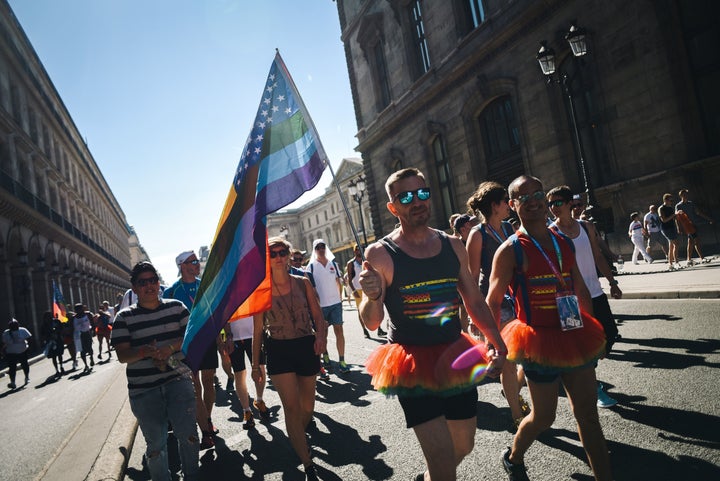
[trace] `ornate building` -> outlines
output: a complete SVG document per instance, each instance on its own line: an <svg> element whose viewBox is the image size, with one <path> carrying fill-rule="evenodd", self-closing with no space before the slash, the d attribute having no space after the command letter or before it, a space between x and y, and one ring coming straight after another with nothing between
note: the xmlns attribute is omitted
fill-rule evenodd
<svg viewBox="0 0 720 481"><path fill-rule="evenodd" d="M296 248L306 251L311 251L313 239L323 238L335 255L340 266L344 268L345 263L353 256L353 248L355 237L346 213L346 207L358 235L359 243L364 244L374 241L375 237L361 228L370 229L372 222L366 196L362 199L358 192L357 186L351 193L351 188L362 175L362 162L356 158L344 158L335 175L343 197L341 198L334 183L328 187L323 195L298 208L282 210L267 217L267 225L269 236L283 236Z"/></svg>
<svg viewBox="0 0 720 481"><path fill-rule="evenodd" d="M479 183L487 179L506 183L523 173L539 176L548 188L562 183L589 196L595 217L607 233L611 245L620 252L632 249L626 234L630 211L646 212L650 204L660 205L662 194L688 188L692 199L717 220L720 216L720 200L715 187L720 174L720 72L718 3L686 0L578 0L369 0L364 2L337 0L337 4L358 126L359 146L367 179L376 236L391 231L395 221L386 210L383 184L390 172L402 167L417 167L425 173L433 194L433 226L446 229L450 213L466 211L465 201ZM536 59L542 41L546 46L542 60L554 60L557 71L545 78ZM717 243L715 226L700 227L706 243ZM571 53L570 39L586 42L586 52Z"/></svg>
<svg viewBox="0 0 720 481"><path fill-rule="evenodd" d="M38 337L42 313L52 308L52 281L60 286L69 309L79 301L94 311L101 300L115 301L115 295L128 287L131 260L129 238L133 237L139 259L144 253L133 230L126 223L125 216L29 41L7 3L3 0L0 4L0 325L3 329L10 318L15 317Z"/></svg>

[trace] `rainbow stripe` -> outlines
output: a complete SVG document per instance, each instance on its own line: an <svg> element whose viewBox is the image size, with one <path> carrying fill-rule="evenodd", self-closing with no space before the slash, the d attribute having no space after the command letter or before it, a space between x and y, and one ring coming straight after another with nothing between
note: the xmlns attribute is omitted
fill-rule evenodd
<svg viewBox="0 0 720 481"><path fill-rule="evenodd" d="M270 69L256 117L238 166L232 186L225 204L186 330L183 347L188 363L195 371L204 354L228 320L242 316L248 316L270 309L271 303L267 241L266 216L293 202L304 192L313 188L320 179L327 163L327 158L311 119L279 53L277 53Z"/></svg>

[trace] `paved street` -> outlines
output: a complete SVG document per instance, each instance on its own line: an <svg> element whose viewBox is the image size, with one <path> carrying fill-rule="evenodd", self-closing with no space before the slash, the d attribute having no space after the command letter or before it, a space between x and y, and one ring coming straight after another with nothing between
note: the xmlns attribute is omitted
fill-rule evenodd
<svg viewBox="0 0 720 481"><path fill-rule="evenodd" d="M616 480L720 480L720 407L716 401L720 395L716 369L720 364L720 343L717 324L720 300L627 300L612 302L623 338L613 355L599 364L598 376L608 387L608 392L620 402L617 407L599 412L611 452ZM354 309L345 309L348 360L356 365L350 374L317 384L317 431L310 435L321 480L410 480L424 468L413 432L406 430L398 403L373 391L359 364L379 341L363 339ZM243 432L239 404L224 390L226 375L219 373L218 404L212 416L220 430L218 448L202 453L203 479L222 480L239 479L304 480L286 436L276 393L269 387L264 397L276 414L271 423ZM511 441L510 418L497 382L489 382L479 387L478 424L475 449L459 468L458 479L505 480L498 453ZM561 396L556 424L532 447L526 458L531 480L591 480L566 399ZM135 481L150 479L141 467L142 437L138 435L125 479Z"/></svg>

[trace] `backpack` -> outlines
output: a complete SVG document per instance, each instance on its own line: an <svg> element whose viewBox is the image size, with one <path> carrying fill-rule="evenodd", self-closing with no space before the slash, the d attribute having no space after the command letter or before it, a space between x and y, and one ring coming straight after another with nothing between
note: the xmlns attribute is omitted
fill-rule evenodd
<svg viewBox="0 0 720 481"><path fill-rule="evenodd" d="M306 272L311 283L314 288L316 288L316 286L313 273L313 264L314 263L310 262L308 268L309 266L309 271L306 271ZM336 261L334 259L331 261L335 268L336 272L336 276L342 280L342 276L341 276L339 267ZM343 284L344 286L344 281Z"/></svg>

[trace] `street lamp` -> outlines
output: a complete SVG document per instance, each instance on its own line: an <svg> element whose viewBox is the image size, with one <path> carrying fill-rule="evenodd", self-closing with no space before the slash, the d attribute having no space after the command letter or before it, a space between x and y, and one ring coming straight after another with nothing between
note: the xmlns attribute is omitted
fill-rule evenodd
<svg viewBox="0 0 720 481"><path fill-rule="evenodd" d="M367 239L365 226L361 203L365 193L366 189L365 179L362 175L355 180L351 180L349 184L349 194L358 204L359 213L363 235L364 244L363 247L367 246Z"/></svg>
<svg viewBox="0 0 720 481"><path fill-rule="evenodd" d="M569 79L566 73L560 72L556 79L554 75L556 71L555 54L554 50L546 45L546 42L543 41L536 57L542 72L547 78L548 83L555 83L560 84L568 100L575 144L578 157L578 162L587 200L588 208L592 207L591 189L587 173L587 168L585 163L583 146L578 127L575 103L572 90L569 84ZM573 23L564 37L568 42L574 57L582 57L587 54L587 46L585 29L576 27Z"/></svg>

